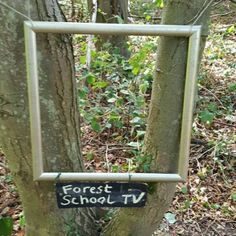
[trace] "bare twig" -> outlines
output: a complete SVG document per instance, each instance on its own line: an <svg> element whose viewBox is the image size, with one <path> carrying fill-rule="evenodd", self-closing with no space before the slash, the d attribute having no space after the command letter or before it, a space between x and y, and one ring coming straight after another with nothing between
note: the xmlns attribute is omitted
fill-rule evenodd
<svg viewBox="0 0 236 236"><path fill-rule="evenodd" d="M219 1L213 4L212 7L214 7L223 2L225 0L219 0Z"/></svg>
<svg viewBox="0 0 236 236"><path fill-rule="evenodd" d="M228 11L230 12L219 14L215 14L210 16L213 17L219 17L220 15L220 17L229 15L230 14L235 13L235 11Z"/></svg>
<svg viewBox="0 0 236 236"><path fill-rule="evenodd" d="M198 85L198 86L206 91L214 97L220 104L224 110L227 110L224 106L223 104L217 96L211 91L199 84Z"/></svg>
<svg viewBox="0 0 236 236"><path fill-rule="evenodd" d="M108 171L106 172L110 172L109 167L108 153L109 147L107 143L106 145L106 149L105 156L107 169Z"/></svg>
<svg viewBox="0 0 236 236"><path fill-rule="evenodd" d="M236 125L232 124L230 124L218 121L214 121L214 123L222 124L223 125L232 127L236 128Z"/></svg>
<svg viewBox="0 0 236 236"><path fill-rule="evenodd" d="M145 19L145 16L141 16L135 15L130 14L129 16L132 18L143 19ZM161 20L162 18L161 17L157 17L151 16L151 20Z"/></svg>
<svg viewBox="0 0 236 236"><path fill-rule="evenodd" d="M194 25L205 12L211 5L214 1L215 0L210 0L208 3L208 0L206 0L203 5L202 9L200 9L198 13L190 20L187 22L190 23L193 21L192 25Z"/></svg>

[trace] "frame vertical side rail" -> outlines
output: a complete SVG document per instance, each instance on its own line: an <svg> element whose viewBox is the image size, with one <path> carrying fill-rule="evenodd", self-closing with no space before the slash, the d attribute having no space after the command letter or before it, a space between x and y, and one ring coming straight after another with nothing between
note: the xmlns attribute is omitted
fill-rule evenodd
<svg viewBox="0 0 236 236"><path fill-rule="evenodd" d="M187 171L189 163L189 156L191 136L192 124L192 117L194 105L195 91L197 78L198 64L200 46L201 30L200 26L189 38L188 55L187 60L186 77L184 93L183 113L182 117L181 138L180 142L179 159L178 168L179 174L185 182L188 175Z"/></svg>
<svg viewBox="0 0 236 236"><path fill-rule="evenodd" d="M42 149L41 127L40 114L39 90L38 79L38 74L37 57L36 36L35 32L31 28L31 23L25 22L24 26L25 42L25 46L27 78L28 87L29 105L30 120L31 138L31 145L33 164L33 176L34 180L38 179L43 172Z"/></svg>

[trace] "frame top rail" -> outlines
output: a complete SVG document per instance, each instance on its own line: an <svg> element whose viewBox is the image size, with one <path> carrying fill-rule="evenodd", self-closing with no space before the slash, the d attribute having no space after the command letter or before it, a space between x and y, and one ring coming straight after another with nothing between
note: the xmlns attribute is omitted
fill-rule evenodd
<svg viewBox="0 0 236 236"><path fill-rule="evenodd" d="M116 24L94 23L88 23L66 22L55 22L29 21L25 21L25 25L35 32L48 33L64 33L93 34L91 35L98 34L110 34L115 35L120 34L124 35L157 36L174 36L178 37L183 36L188 37L200 29L200 26L184 25L148 25L126 24Z"/></svg>

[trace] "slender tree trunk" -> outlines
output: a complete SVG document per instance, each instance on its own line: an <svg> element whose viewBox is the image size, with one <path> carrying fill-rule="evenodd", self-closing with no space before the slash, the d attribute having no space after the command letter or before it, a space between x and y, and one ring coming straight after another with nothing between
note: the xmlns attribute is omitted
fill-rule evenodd
<svg viewBox="0 0 236 236"><path fill-rule="evenodd" d="M97 0L97 4L98 8L96 20L97 23L127 23L128 21L128 0L113 0L109 1ZM127 43L128 37L123 35L110 35L108 36L102 35L98 37L98 40L96 44L97 49L99 50L103 47L104 43L110 43L112 47L116 47L120 49L120 54L128 58L130 54L127 47ZM89 6L91 6L91 3L89 3Z"/></svg>
<svg viewBox="0 0 236 236"><path fill-rule="evenodd" d="M69 235L96 235L97 231L94 223L95 213L89 209L71 210L59 210L56 203L54 183L50 182L34 182L32 174L32 164L29 123L29 119L24 50L23 25L24 17L5 7L0 4L0 55L2 59L0 64L0 144L7 158L11 172L13 176L22 201L26 222L26 236ZM76 92L74 76L73 54L69 35L39 34L37 38L40 86L43 146L44 170L53 171L73 171L83 170L83 163L80 151L79 130L79 117L77 111ZM30 1L30 7L27 1L5 1L4 2L23 14L29 15L29 10L32 20L65 21L56 0Z"/></svg>
<svg viewBox="0 0 236 236"><path fill-rule="evenodd" d="M154 78L147 129L145 139L144 153L153 156L152 171L168 173L175 172L178 157L179 147L180 127L182 108L182 103L186 66L187 47L188 43L185 38L169 37L161 37L158 46L156 70ZM119 211L114 219L110 223L109 227L105 230L104 235L109 236L130 236L145 235L150 236L160 223L173 198L175 190L175 183L159 183L151 186L154 190L148 197L147 205L142 209L123 209ZM173 0L169 0L165 2L165 6L162 23L165 24L190 24L196 19L195 16L201 15L196 23L204 26L202 35L206 35L206 27L209 17L209 10L205 11L200 15L201 10L202 11L205 0L190 1L184 0L179 1Z"/></svg>

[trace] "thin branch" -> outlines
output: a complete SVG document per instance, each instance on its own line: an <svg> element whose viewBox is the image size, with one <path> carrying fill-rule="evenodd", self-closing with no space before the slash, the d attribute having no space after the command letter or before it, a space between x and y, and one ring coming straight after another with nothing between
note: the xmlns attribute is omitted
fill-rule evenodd
<svg viewBox="0 0 236 236"><path fill-rule="evenodd" d="M192 19L187 22L190 23L193 21L192 25L194 25L205 12L211 5L214 1L215 0L210 0L208 3L208 0L206 0L203 5L202 9L200 10L199 11Z"/></svg>
<svg viewBox="0 0 236 236"><path fill-rule="evenodd" d="M214 97L220 104L224 110L227 110L223 104L217 96L211 91L199 84L198 85L199 87L203 89Z"/></svg>
<svg viewBox="0 0 236 236"><path fill-rule="evenodd" d="M225 0L219 0L219 1L213 4L212 6L214 7L223 2Z"/></svg>
<svg viewBox="0 0 236 236"><path fill-rule="evenodd" d="M235 11L228 11L230 12L219 14L215 14L210 16L213 17L219 17L220 15L220 17L229 15L233 13L235 13Z"/></svg>
<svg viewBox="0 0 236 236"><path fill-rule="evenodd" d="M203 9L199 14L192 24L192 25L196 24L196 23L199 19L211 5L214 1L215 0L213 0L209 1L209 2L205 7L204 9L203 7Z"/></svg>
<svg viewBox="0 0 236 236"><path fill-rule="evenodd" d="M141 16L129 14L129 17L141 19L145 19L145 16ZM151 16L151 20L161 20L162 18L161 17L157 17Z"/></svg>
<svg viewBox="0 0 236 236"><path fill-rule="evenodd" d="M221 124L227 126L236 128L236 125L232 124L230 124L223 122L218 121L214 121L214 123Z"/></svg>
<svg viewBox="0 0 236 236"><path fill-rule="evenodd" d="M110 172L109 167L108 153L109 147L107 143L106 145L106 149L105 156L107 169L108 171L106 172Z"/></svg>

